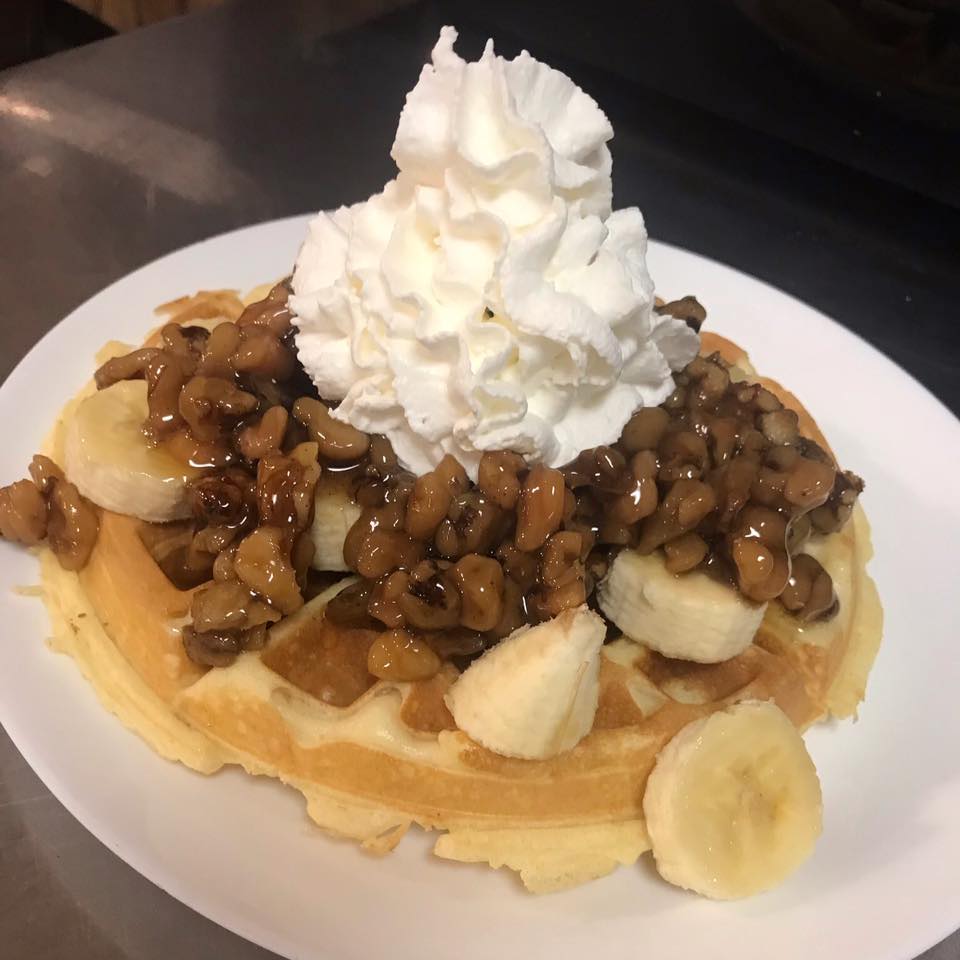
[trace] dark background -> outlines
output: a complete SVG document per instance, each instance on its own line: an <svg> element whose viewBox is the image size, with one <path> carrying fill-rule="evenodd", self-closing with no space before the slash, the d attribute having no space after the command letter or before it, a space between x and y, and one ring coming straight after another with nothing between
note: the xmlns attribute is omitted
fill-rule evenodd
<svg viewBox="0 0 960 960"><path fill-rule="evenodd" d="M56 118L50 124L0 112L0 162L5 170L0 250L18 250L18 269L0 275L0 298L23 303L25 290L43 284L44 300L22 322L21 353L43 329L107 282L183 243L239 225L365 197L391 175L388 151L403 93L411 87L443 21L458 25L464 56L478 55L488 34L508 56L524 47L568 72L599 101L613 121L617 205L639 204L653 235L734 265L799 296L858 332L900 363L957 412L960 406L957 370L960 342L954 299L960 250L960 34L956 3L824 2L637 0L625 21L622 3L518 3L505 0L413 4L343 32L335 4L283 1L227 4L222 10L180 18L9 71L0 80L10 98L25 90ZM863 43L835 41L839 14ZM0 360L0 377L17 360Z"/></svg>
<svg viewBox="0 0 960 960"><path fill-rule="evenodd" d="M960 325L956 303L960 242L960 19L954 0L658 0L527 3L499 0L405 3L401 0L249 0L92 43L111 32L47 0L32 4L26 55L40 58L0 74L0 381L44 332L87 297L138 266L185 244L242 225L364 198L393 174L388 152L404 93L411 88L443 22L461 29L460 53L475 58L489 35L506 56L522 48L564 70L599 101L612 123L616 205L640 205L654 236L731 264L809 302L879 347L957 412L960 408ZM206 922L137 876L79 827L39 783L0 730L0 955L52 959L264 958L267 954ZM13 49L10 12L21 0L0 0L0 37ZM937 950L935 960L957 960L960 944L955 937Z"/></svg>

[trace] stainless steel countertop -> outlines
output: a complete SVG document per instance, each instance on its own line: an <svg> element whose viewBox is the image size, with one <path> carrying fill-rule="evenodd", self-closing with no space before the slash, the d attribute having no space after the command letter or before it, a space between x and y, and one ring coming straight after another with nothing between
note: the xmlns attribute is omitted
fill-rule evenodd
<svg viewBox="0 0 960 960"><path fill-rule="evenodd" d="M508 54L522 44L571 73L599 99L614 122L617 202L642 206L654 235L732 264L813 303L892 355L956 411L960 406L960 327L945 320L953 315L960 212L948 197L917 193L917 170L909 185L898 184L895 156L884 169L865 170L835 130L799 130L789 144L755 110L751 117L685 91L645 86L632 70L634 61L652 62L671 42L664 36L616 68L618 31L602 29L603 3L595 4L589 27L582 29L558 2L549 37L530 32L523 4L420 3L346 32L337 3L244 3L170 22L0 74L0 364L1 380L45 330L101 287L160 254L234 227L366 196L389 178L388 152L399 106L443 21L460 24L464 49L474 55L488 32ZM144 880L87 833L50 794L0 730L0 952L4 957L91 960L230 957L240 960L273 956L210 923ZM668 32L682 27L684 10L700 17L699 39L728 33L727 49L744 28L720 4L653 0L649 21ZM897 124L839 95L830 116L848 113L867 149L881 150ZM770 84L787 83L795 100L824 94L792 65L779 63ZM736 66L710 67L711 49L686 58L736 86ZM924 955L924 960L958 960L959 933ZM732 57L745 70L758 46Z"/></svg>

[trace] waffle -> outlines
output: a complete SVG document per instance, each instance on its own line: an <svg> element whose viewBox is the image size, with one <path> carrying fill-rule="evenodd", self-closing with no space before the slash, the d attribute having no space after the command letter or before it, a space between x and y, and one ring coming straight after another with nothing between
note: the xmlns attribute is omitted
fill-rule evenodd
<svg viewBox="0 0 960 960"><path fill-rule="evenodd" d="M105 705L161 755L207 774L231 762L253 774L273 776L304 793L308 816L332 834L357 840L371 853L389 853L413 824L440 832L433 851L446 859L480 862L517 871L529 891L546 892L582 883L633 862L649 848L642 812L643 786L660 750L685 724L740 699L774 700L801 730L821 718L851 716L860 702L879 641L881 614L876 590L865 570L871 549L867 519L859 506L842 532L808 546L832 576L841 604L838 617L803 627L772 603L753 645L734 659L713 666L669 660L624 638L606 644L602 653L599 706L592 732L571 751L545 761L504 758L481 747L456 728L442 697L458 674L451 664L430 680L416 683L376 682L348 707L334 707L324 700L324 686L337 671L359 676L363 671L348 631L325 624L322 610L341 582L272 629L265 649L243 654L229 667L206 670L186 658L180 635L193 594L173 587L141 539L142 523L132 518L105 512L98 542L87 567L78 574L63 571L47 551L42 558L44 592L53 627L55 648L73 656ZM703 335L704 353L717 350L746 373L752 373L743 350L715 335ZM799 413L802 431L826 446L823 436L796 398L771 381L760 381Z"/></svg>

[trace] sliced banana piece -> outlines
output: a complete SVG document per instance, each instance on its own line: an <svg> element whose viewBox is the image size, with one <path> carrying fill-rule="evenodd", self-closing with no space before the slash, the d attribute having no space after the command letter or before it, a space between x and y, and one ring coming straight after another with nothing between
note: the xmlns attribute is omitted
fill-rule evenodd
<svg viewBox="0 0 960 960"><path fill-rule="evenodd" d="M80 403L66 428L64 443L64 468L68 478L86 498L107 510L137 517L150 522L165 522L189 517L190 508L186 495L186 483L204 471L185 465L161 447L151 447L140 430L148 413L146 381L120 381L88 397Z"/></svg>
<svg viewBox="0 0 960 960"><path fill-rule="evenodd" d="M361 506L352 498L349 474L324 470L316 487L314 519L311 534L314 546L313 568L322 571L349 571L344 559L343 552L344 542L347 534L362 512Z"/></svg>
<svg viewBox="0 0 960 960"><path fill-rule="evenodd" d="M600 654L607 630L603 619L585 606L563 612L552 620L530 627L520 627L468 667L447 693L445 701L459 728L474 740L500 755L530 759L544 759L573 748L592 728L598 702Z"/></svg>
<svg viewBox="0 0 960 960"><path fill-rule="evenodd" d="M714 899L736 899L765 891L779 884L809 857L822 828L822 801L819 779L801 736L784 713L771 702L744 701L685 726L660 753L646 787L643 806L657 868L667 881Z"/></svg>
<svg viewBox="0 0 960 960"><path fill-rule="evenodd" d="M642 555L633 550L624 550L616 558L607 575L598 588L598 601L603 612L630 638L668 657L704 663L720 662L734 657L750 645L764 616L766 604L759 605L748 602L735 590L697 571L678 576L670 573L659 554Z"/></svg>

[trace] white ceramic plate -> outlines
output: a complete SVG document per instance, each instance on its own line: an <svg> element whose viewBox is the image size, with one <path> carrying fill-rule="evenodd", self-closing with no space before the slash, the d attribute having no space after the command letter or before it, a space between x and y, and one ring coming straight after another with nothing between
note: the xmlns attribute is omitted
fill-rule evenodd
<svg viewBox="0 0 960 960"><path fill-rule="evenodd" d="M677 249L653 243L649 261L659 289L671 297L694 291L710 309L710 327L747 346L757 367L792 388L814 414L844 463L868 479L864 503L873 524L877 556L872 565L886 609L886 636L858 723L814 729L808 739L825 788L825 831L813 859L779 890L746 902L721 904L704 901L660 882L648 861L577 890L540 898L524 895L510 874L435 860L427 837L415 832L388 858L376 861L349 844L330 840L308 822L298 793L230 770L208 779L160 759L102 709L71 661L45 648L46 619L38 601L12 595L13 586L35 581L35 560L7 544L0 544L0 720L28 761L65 806L110 849L168 892L225 927L289 957L423 959L431 957L625 957L809 960L909 960L960 925L960 654L956 592L960 513L956 494L960 465L960 424L926 392L879 353L812 309L745 275ZM0 481L19 478L62 405L91 375L95 350L109 338L137 341L154 323L153 306L202 287L248 287L283 275L295 255L306 220L295 218L237 231L176 252L130 275L81 306L40 342L0 390Z"/></svg>

